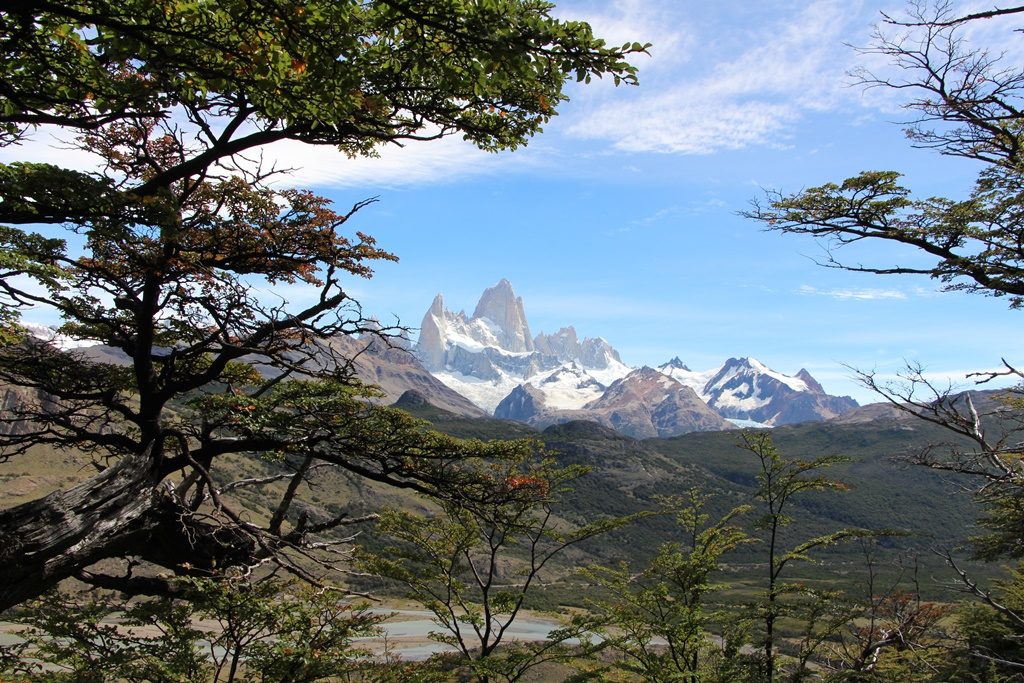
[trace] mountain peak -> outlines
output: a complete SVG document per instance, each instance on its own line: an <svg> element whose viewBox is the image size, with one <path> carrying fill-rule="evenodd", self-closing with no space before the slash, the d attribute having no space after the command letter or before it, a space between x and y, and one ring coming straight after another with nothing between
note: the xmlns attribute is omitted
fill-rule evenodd
<svg viewBox="0 0 1024 683"><path fill-rule="evenodd" d="M851 398L828 396L817 381L804 369L794 376L775 371L753 358L730 358L705 386L703 392L710 405L727 418L752 420L769 425L777 425L828 418L857 406Z"/></svg>
<svg viewBox="0 0 1024 683"><path fill-rule="evenodd" d="M751 373L762 374L778 377L786 377L793 378L779 373L757 359L752 357L736 357L730 358L723 364L722 369Z"/></svg>
<svg viewBox="0 0 1024 683"><path fill-rule="evenodd" d="M533 338L529 330L522 299L516 296L511 284L508 280L503 278L495 285L484 291L473 314L474 319L484 318L497 325L500 330L498 338L502 348L514 352L530 352L534 350Z"/></svg>
<svg viewBox="0 0 1024 683"><path fill-rule="evenodd" d="M404 409L422 407L431 405L427 397L415 389L407 389L401 395L391 406Z"/></svg>
<svg viewBox="0 0 1024 683"><path fill-rule="evenodd" d="M826 394L820 383L805 369L801 368L795 376L797 378L804 382L808 387L808 389L814 393L821 394Z"/></svg>
<svg viewBox="0 0 1024 683"><path fill-rule="evenodd" d="M685 365L677 355L659 367L664 368L673 368L688 371L690 371L690 369L686 364Z"/></svg>
<svg viewBox="0 0 1024 683"><path fill-rule="evenodd" d="M444 302L442 294L438 293L433 300L432 303L427 313L441 318L444 313Z"/></svg>
<svg viewBox="0 0 1024 683"><path fill-rule="evenodd" d="M526 422L532 417L542 412L545 407L545 399L544 394L530 383L525 383L517 386L498 404L494 412L494 416L499 419L505 419Z"/></svg>

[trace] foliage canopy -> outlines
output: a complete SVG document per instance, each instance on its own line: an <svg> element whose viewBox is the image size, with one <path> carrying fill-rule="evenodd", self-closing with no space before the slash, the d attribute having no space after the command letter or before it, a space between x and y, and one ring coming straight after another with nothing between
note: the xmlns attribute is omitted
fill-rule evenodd
<svg viewBox="0 0 1024 683"><path fill-rule="evenodd" d="M583 22L555 20L552 5L534 0L386 0L214 2L93 1L29 3L0 12L0 144L19 145L35 131L66 137L100 161L98 173L20 161L0 166L0 380L18 392L17 407L0 438L0 457L23 457L38 446L82 449L94 456L98 475L38 501L0 511L0 609L16 604L69 575L129 591L173 591L168 582L127 572L117 575L87 571L90 564L108 557L140 557L182 574L273 562L313 579L311 567L335 565L314 552L336 550L347 535L332 532L356 520L299 504L303 487L332 467L385 484L470 502L498 495L463 464L482 458L520 457L531 445L460 442L432 432L402 413L373 405L373 392L353 379L352 360L379 331L349 294L349 278L370 277L373 262L396 258L345 224L367 201L339 213L312 192L272 187L266 180L279 171L260 162L262 147L283 140L335 146L349 155L372 154L379 145L460 135L484 150L514 149L540 130L566 98L565 82L609 75L617 83L635 83L635 69L624 60L646 46L607 47ZM18 310L39 306L58 312L64 334L98 343L100 352L43 344L16 326ZM276 498L263 519L253 520L234 496L247 488L262 488ZM263 476L238 478L222 464L234 455L273 465ZM274 291L289 284L306 288L302 301L290 303Z"/></svg>

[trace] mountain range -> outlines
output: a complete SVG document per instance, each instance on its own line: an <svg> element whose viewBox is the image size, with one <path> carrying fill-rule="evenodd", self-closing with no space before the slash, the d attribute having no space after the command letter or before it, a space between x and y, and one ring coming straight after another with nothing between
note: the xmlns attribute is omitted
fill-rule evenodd
<svg viewBox="0 0 1024 683"><path fill-rule="evenodd" d="M442 294L436 296L424 316L414 348L406 339L379 340L372 335L334 337L325 343L352 360L357 378L382 389L381 401L392 402L410 389L441 409L472 417L491 415L500 419L518 421L539 429L579 419L596 423L633 438L671 437L690 432L719 431L745 426L776 426L833 418L858 406L852 398L832 396L804 369L792 376L777 372L754 358L730 358L717 368L694 372L677 357L657 367L633 368L623 362L619 354L604 338L580 338L573 326L566 326L551 334L531 334L523 300L506 279L485 290L471 315L446 309ZM95 361L121 363L128 360L116 349L66 338L41 325L25 324L35 337Z"/></svg>
<svg viewBox="0 0 1024 683"><path fill-rule="evenodd" d="M458 393L449 388L429 373L410 351L404 339L392 337L385 340L372 335L356 336L338 335L322 343L332 348L328 350L351 360L353 373L362 382L377 387L382 393L377 402L391 403L410 390L427 397L432 405L460 415L477 417L489 414ZM34 337L76 355L86 361L121 365L129 363L129 357L121 350L93 342L74 339L58 333L52 328L29 322L20 322L21 326ZM0 407L4 406L5 392L14 391L11 387L0 385Z"/></svg>
<svg viewBox="0 0 1024 683"><path fill-rule="evenodd" d="M499 418L520 421L540 428L573 420L590 420L635 438L668 437L695 431L714 431L743 426L774 426L832 418L858 406L852 398L831 396L804 368L792 376L775 371L753 358L729 358L720 368L693 372L677 357L658 367L631 368L623 362L618 352L603 338L579 338L573 326L564 327L553 334L531 334L522 298L517 296L507 279L484 291L471 317L445 308L443 296L438 293L423 319L415 351L423 366L441 382L483 410Z"/></svg>

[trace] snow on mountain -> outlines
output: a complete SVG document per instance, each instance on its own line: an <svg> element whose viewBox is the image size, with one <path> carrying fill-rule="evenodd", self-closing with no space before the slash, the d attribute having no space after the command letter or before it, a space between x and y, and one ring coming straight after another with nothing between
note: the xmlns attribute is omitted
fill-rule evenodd
<svg viewBox="0 0 1024 683"><path fill-rule="evenodd" d="M754 358L730 358L703 387L701 394L708 404L722 416L731 419L752 421L772 426L830 418L858 406L852 398L829 396L820 385L804 368L794 377L775 371Z"/></svg>
<svg viewBox="0 0 1024 683"><path fill-rule="evenodd" d="M718 373L719 368L715 368L702 371L693 371L680 360L677 356L666 363L657 367L658 371L667 376L694 390L697 394L703 396L703 391L710 379Z"/></svg>
<svg viewBox="0 0 1024 683"><path fill-rule="evenodd" d="M726 405L742 410L753 410L767 404L771 399L769 392L761 391L759 384L764 384L766 379L771 379L797 392L806 392L811 390L805 381L772 370L756 359L752 358L735 359L731 357L705 386L701 392L709 397L715 397L720 405Z"/></svg>
<svg viewBox="0 0 1024 683"><path fill-rule="evenodd" d="M25 329L30 335L59 349L65 351L81 348L85 348L98 345L100 342L93 340L76 339L60 333L56 329L41 324L28 322L19 321L19 326Z"/></svg>
<svg viewBox="0 0 1024 683"><path fill-rule="evenodd" d="M532 339L522 299L516 296L510 283L504 279L483 293L471 317L445 309L443 295L437 295L423 319L416 351L422 363L442 382L485 410L491 411L518 386L529 384L543 396L548 407L555 409L576 409L600 395L609 384L629 373L631 369L622 363L618 354L604 339L579 339L574 328L566 327L551 335L541 333Z"/></svg>
<svg viewBox="0 0 1024 683"><path fill-rule="evenodd" d="M537 372L526 377L491 365L486 376L447 370L433 373L440 381L488 412L493 412L499 403L518 386L528 384L545 397L546 406L557 409L575 409L600 396L609 384L629 373L632 369L619 362L602 369L586 368L573 360L550 369Z"/></svg>
<svg viewBox="0 0 1024 683"><path fill-rule="evenodd" d="M588 420L611 428L623 434L637 438L670 437L689 432L730 429L732 425L712 411L692 389L652 368L643 367L615 381L595 399L576 409L559 409L550 405L541 389L531 384L524 384L517 387L496 407L495 417L522 421L540 428L573 420Z"/></svg>
<svg viewBox="0 0 1024 683"><path fill-rule="evenodd" d="M530 381L544 396L546 405L561 409L574 409L581 408L586 404L602 395L608 386L601 382L575 361L571 361L568 365L559 367L542 378L538 376Z"/></svg>
<svg viewBox="0 0 1024 683"><path fill-rule="evenodd" d="M438 380L451 389L464 396L470 401L488 413L492 413L500 401L524 381L503 373L496 378L484 378L458 372L444 371L433 371L432 373Z"/></svg>

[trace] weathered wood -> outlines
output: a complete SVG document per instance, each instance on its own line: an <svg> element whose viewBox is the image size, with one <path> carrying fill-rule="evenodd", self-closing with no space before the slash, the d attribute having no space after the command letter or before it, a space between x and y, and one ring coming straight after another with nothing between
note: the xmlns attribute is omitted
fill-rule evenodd
<svg viewBox="0 0 1024 683"><path fill-rule="evenodd" d="M69 489L55 492L43 498L0 511L0 611L39 594L48 587L102 558L116 555L118 549L127 547L148 531L146 522L155 508L160 495L157 489L161 478L149 448L144 453L124 458L107 469Z"/></svg>
<svg viewBox="0 0 1024 683"><path fill-rule="evenodd" d="M71 488L0 511L0 611L37 596L62 580L75 575L101 559L133 555L178 572L223 567L239 561L250 560L257 554L255 541L242 530L197 521L174 498L162 483L165 473L149 447L144 453L126 457L103 471Z"/></svg>

